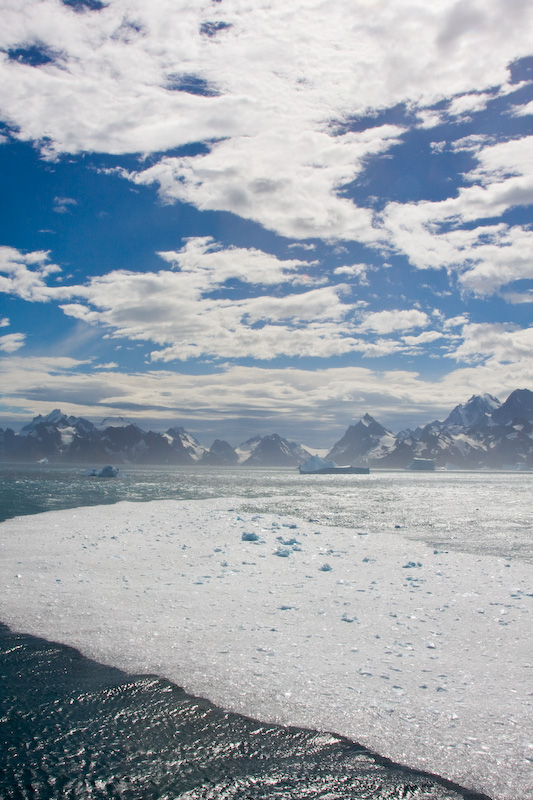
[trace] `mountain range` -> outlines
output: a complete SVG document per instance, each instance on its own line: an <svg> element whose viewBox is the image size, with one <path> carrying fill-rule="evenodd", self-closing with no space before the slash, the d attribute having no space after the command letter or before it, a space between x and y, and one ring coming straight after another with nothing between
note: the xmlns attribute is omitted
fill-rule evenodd
<svg viewBox="0 0 533 800"><path fill-rule="evenodd" d="M143 430L138 426L120 418L110 418L97 426L83 418L67 416L57 409L46 416L38 415L17 433L10 429L0 429L0 460L16 462L66 462L92 464L149 464L268 467L296 467L310 456L309 450L276 434L253 437L234 449L227 441L216 439L208 449L182 427L172 427L164 433ZM343 436L329 451L327 458L338 464L398 469L405 468L416 458L432 459L436 466L461 469L502 468L533 469L533 391L518 388L502 403L491 394L475 395L464 404L456 406L444 421L436 420L414 430L405 430L395 434L385 428L368 413L348 428Z"/></svg>

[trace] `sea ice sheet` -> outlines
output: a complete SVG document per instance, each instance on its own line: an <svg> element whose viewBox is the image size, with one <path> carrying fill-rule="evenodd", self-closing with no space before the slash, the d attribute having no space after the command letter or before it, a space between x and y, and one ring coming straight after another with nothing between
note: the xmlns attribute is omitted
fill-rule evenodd
<svg viewBox="0 0 533 800"><path fill-rule="evenodd" d="M269 721L306 726L345 735L394 760L432 772L501 800L525 800L533 795L533 655L530 640L533 590L530 565L495 557L440 551L403 538L400 530L381 532L323 526L296 518L243 512L241 499L137 502L56 512L8 520L0 525L0 574L3 590L0 618L14 628L78 647L86 655L134 672L154 672L226 708Z"/></svg>

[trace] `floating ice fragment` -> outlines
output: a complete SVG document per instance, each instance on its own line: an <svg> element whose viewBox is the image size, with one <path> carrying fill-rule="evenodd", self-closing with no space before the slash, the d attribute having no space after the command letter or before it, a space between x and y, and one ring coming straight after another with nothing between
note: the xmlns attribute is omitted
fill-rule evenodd
<svg viewBox="0 0 533 800"><path fill-rule="evenodd" d="M287 548L279 547L274 551L274 555L276 555L280 557L288 557L292 551Z"/></svg>
<svg viewBox="0 0 533 800"><path fill-rule="evenodd" d="M301 544L294 538L286 539L280 536L276 538L282 545L289 546L297 545Z"/></svg>
<svg viewBox="0 0 533 800"><path fill-rule="evenodd" d="M253 532L243 532L241 537L242 541L252 541L254 542L259 541L260 537L255 533Z"/></svg>
<svg viewBox="0 0 533 800"><path fill-rule="evenodd" d="M327 563L326 563L319 567L320 572L321 571L331 571L332 569L332 567Z"/></svg>
<svg viewBox="0 0 533 800"><path fill-rule="evenodd" d="M420 562L416 562L410 561L405 565L403 567L404 569L411 568L418 568L422 567L422 563Z"/></svg>
<svg viewBox="0 0 533 800"><path fill-rule="evenodd" d="M349 623L353 623L353 622L357 621L357 617L351 617L344 613L341 618L341 620Z"/></svg>

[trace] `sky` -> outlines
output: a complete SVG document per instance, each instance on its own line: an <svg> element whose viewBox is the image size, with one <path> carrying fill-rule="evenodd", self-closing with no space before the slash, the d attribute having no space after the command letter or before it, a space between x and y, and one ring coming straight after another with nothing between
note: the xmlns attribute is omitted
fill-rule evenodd
<svg viewBox="0 0 533 800"><path fill-rule="evenodd" d="M253 435L276 433L309 446L329 447L367 411L393 432L442 418L472 395L488 392L503 401L516 388L533 388L533 39L533 4L518 0L187 0L0 0L0 426L18 429L32 417L56 409L94 421L120 416L153 431L181 424L207 446L220 437L235 446Z"/></svg>

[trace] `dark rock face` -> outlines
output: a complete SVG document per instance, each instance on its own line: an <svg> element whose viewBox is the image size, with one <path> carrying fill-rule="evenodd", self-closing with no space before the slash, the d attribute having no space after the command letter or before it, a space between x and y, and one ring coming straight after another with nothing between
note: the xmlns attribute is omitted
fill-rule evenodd
<svg viewBox="0 0 533 800"><path fill-rule="evenodd" d="M310 455L305 449L293 442L289 442L276 434L272 434L261 438L249 457L243 464L246 466L287 467L296 466L306 460Z"/></svg>
<svg viewBox="0 0 533 800"><path fill-rule="evenodd" d="M397 442L396 437L367 413L356 425L349 426L343 437L334 446L326 457L341 465L356 465L360 462L366 463L370 460L381 459L390 454Z"/></svg>
<svg viewBox="0 0 533 800"><path fill-rule="evenodd" d="M533 392L526 389L513 391L502 405L493 413L492 418L495 423L499 425L506 426L522 422L533 423Z"/></svg>
<svg viewBox="0 0 533 800"><path fill-rule="evenodd" d="M231 447L228 442L222 440L216 439L213 443L209 451L204 454L201 460L202 465L203 464L214 466L229 466L239 464L239 457L235 450Z"/></svg>

